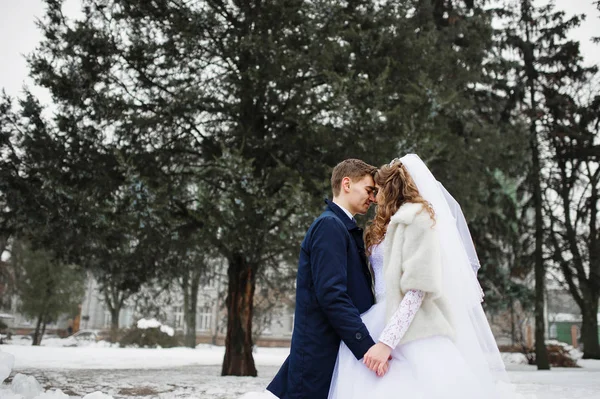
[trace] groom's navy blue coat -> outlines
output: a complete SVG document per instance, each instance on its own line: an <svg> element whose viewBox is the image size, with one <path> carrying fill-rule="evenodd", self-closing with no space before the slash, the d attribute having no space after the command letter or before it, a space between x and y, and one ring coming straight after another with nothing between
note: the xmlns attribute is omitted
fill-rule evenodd
<svg viewBox="0 0 600 399"><path fill-rule="evenodd" d="M361 359L374 342L359 315L368 310L374 303L371 275L366 260L362 230L333 202L327 201L327 208L312 224L302 242L297 277L295 319L290 354L267 389L281 399L327 399L340 341L344 341L357 359Z"/></svg>

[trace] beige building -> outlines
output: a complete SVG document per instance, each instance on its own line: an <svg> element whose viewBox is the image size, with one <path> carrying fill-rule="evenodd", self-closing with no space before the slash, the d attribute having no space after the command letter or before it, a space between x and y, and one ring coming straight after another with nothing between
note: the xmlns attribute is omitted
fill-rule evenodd
<svg viewBox="0 0 600 399"><path fill-rule="evenodd" d="M198 294L198 298L196 318L197 343L209 343L222 344L225 336L226 322L225 298L223 292L224 288L218 280L213 280L210 284L201 287ZM293 324L293 314L294 310L292 301L285 301L266 311L261 311L259 296L255 296L255 314L254 325L257 344L263 346L286 346L290 343ZM110 330L111 316L101 294L97 283L93 278L89 278L87 283L85 296L83 300L81 311L80 329L103 330ZM167 297L172 304L165 307L164 313L167 318L161 322L172 327L178 332L184 333L185 325L182 294L176 291L162 294ZM122 309L119 318L119 328L130 328L137 320L133 306L127 306Z"/></svg>

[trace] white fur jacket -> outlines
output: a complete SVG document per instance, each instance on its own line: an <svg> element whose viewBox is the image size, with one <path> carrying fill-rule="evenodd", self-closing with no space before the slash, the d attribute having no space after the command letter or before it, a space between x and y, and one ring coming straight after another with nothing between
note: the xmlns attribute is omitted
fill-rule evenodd
<svg viewBox="0 0 600 399"><path fill-rule="evenodd" d="M406 292L410 290L420 290L425 292L425 297L411 324L399 344L404 344L411 341L436 335L443 335L453 338L454 332L450 318L448 305L442 293L442 266L439 243L436 228L428 212L424 209L422 204L410 203L404 203L390 220L384 242L384 275L386 287L385 293L386 305L386 322L390 319L400 304Z"/></svg>

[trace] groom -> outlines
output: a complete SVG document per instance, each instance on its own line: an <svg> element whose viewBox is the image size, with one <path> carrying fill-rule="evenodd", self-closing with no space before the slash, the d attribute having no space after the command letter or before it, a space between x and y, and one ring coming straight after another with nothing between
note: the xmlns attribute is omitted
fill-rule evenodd
<svg viewBox="0 0 600 399"><path fill-rule="evenodd" d="M334 201L326 200L327 208L311 225L302 243L297 276L297 284L295 318L290 354L267 389L280 399L327 399L339 347L342 339L358 360L375 344L359 315L373 306L372 276L367 265L362 230L353 218L354 214L365 214L375 199L375 186L373 178L376 168L356 159L347 159L334 168L331 180Z"/></svg>

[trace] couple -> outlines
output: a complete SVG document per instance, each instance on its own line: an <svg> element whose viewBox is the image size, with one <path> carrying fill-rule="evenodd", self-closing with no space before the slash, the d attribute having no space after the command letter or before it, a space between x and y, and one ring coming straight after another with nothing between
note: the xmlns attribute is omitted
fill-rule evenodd
<svg viewBox="0 0 600 399"><path fill-rule="evenodd" d="M418 156L410 154L378 169L356 159L344 160L333 169L332 179L333 201L327 201L327 210L313 222L302 243L298 271L294 330L290 355L264 393L247 397L276 397L282 399L372 399L397 398L424 399L451 398L471 399L512 397L502 361L481 305L482 293L476 277L479 264L464 217L457 203L434 177ZM372 203L377 203L377 213L364 235L352 216L366 213Z"/></svg>

